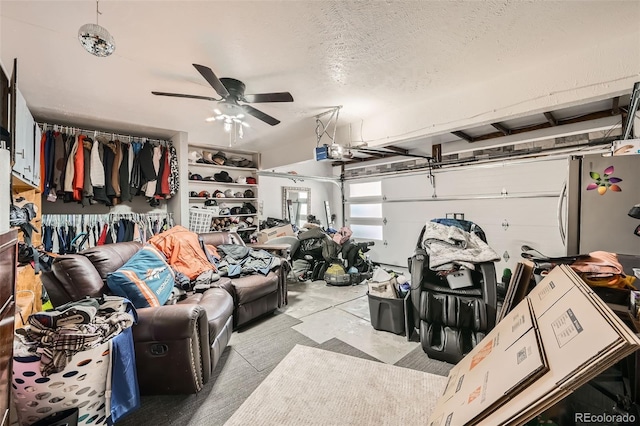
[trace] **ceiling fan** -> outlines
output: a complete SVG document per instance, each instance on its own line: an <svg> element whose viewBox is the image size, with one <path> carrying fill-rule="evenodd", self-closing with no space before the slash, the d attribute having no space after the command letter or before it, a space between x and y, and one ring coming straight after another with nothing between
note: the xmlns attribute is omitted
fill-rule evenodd
<svg viewBox="0 0 640 426"><path fill-rule="evenodd" d="M279 124L281 121L249 105L239 103L293 102L293 96L288 92L263 93L259 94L245 94L245 84L241 81L231 78L218 78L210 68L202 65L192 64L196 69L213 88L222 99L218 99L211 97L152 91L152 94L160 96L178 97L214 101L219 102L220 106L224 106L228 110L242 110L247 113L272 126Z"/></svg>

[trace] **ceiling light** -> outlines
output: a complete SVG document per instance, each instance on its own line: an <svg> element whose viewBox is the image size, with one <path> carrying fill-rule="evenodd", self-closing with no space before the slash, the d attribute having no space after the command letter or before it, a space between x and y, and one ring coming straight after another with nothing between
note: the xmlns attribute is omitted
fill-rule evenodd
<svg viewBox="0 0 640 426"><path fill-rule="evenodd" d="M220 115L223 113L218 109L214 109L214 113L218 115Z"/></svg>
<svg viewBox="0 0 640 426"><path fill-rule="evenodd" d="M98 17L101 13L99 11L99 1L96 1L96 24L91 23L81 26L78 32L78 38L83 47L90 53L99 57L106 57L112 54L115 49L115 41L112 35L103 27L98 24Z"/></svg>
<svg viewBox="0 0 640 426"><path fill-rule="evenodd" d="M214 121L218 118L216 117L211 116L213 117L209 117L205 119L205 121L210 122Z"/></svg>

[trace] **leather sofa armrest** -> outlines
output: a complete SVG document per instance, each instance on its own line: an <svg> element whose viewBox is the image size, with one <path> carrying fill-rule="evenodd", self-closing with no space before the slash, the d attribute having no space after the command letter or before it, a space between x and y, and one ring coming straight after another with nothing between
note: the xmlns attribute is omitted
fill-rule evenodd
<svg viewBox="0 0 640 426"><path fill-rule="evenodd" d="M234 287L233 287L231 279L227 277L221 277L218 281L211 285L214 287L221 288L227 291L234 299L235 301L235 294Z"/></svg>
<svg viewBox="0 0 640 426"><path fill-rule="evenodd" d="M133 338L135 343L141 393L145 394L156 393L196 393L209 380L211 372L211 359L207 312L202 306L195 304L177 304L138 309L138 322L133 328ZM194 358L190 363L185 360L186 347L192 347ZM165 379L157 375L162 368L173 372L167 374Z"/></svg>
<svg viewBox="0 0 640 426"><path fill-rule="evenodd" d="M417 247L413 255L409 260L409 270L411 277L411 288L410 292L411 296L412 314L413 322L416 329L419 329L420 325L420 318L419 313L422 288L421 290L424 264L427 257L427 253L422 247Z"/></svg>
<svg viewBox="0 0 640 426"><path fill-rule="evenodd" d="M166 305L158 307L143 308L137 309L138 317L138 324L133 328L134 334L135 341L150 341L173 340L188 338L192 336L196 326L203 315L206 323L206 313L203 307L196 304L176 304L174 305Z"/></svg>

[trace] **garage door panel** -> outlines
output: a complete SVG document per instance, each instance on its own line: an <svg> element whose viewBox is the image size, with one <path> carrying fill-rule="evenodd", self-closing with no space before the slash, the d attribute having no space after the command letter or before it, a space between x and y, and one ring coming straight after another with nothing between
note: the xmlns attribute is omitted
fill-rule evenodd
<svg viewBox="0 0 640 426"><path fill-rule="evenodd" d="M527 244L548 255L562 255L564 247L560 238L556 221L556 212L557 200L553 198L528 198L524 199L476 200L438 202L433 201L413 202L396 202L383 204L383 213L388 222L384 227L384 236L387 246L382 243L372 250L372 259L378 262L401 266L406 266L406 257L413 253L420 231L426 222L436 217L445 217L446 213L456 212L465 214L465 218L476 223L485 231L489 245L502 257L506 250L509 256L508 262L503 260L496 266L513 268L520 258L521 246Z"/></svg>

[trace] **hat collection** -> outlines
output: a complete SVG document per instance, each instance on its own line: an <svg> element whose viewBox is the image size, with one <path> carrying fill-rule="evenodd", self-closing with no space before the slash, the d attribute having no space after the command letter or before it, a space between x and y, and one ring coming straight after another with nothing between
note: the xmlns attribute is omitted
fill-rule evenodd
<svg viewBox="0 0 640 426"><path fill-rule="evenodd" d="M197 190L189 192L190 198L200 198L204 200L204 209L209 209L215 212L211 225L212 231L234 228L251 230L255 228L256 218L251 216L256 214L257 210L252 201L256 199L255 188L238 187L230 188L225 188L226 184L235 185L257 185L257 179L253 175L256 170L245 170L257 168L256 164L250 159L234 153L226 153L222 151L209 150L190 150L188 154L188 162L193 165L225 166L225 171L215 167L194 167L188 176L189 181L215 182L223 185L216 185L208 190L202 190L204 185L195 186ZM250 238L250 233L240 233L242 238ZM231 170L235 166L239 170Z"/></svg>
<svg viewBox="0 0 640 426"><path fill-rule="evenodd" d="M191 150L188 155L188 159L189 163L197 163L223 166L229 166L243 168L255 168L256 166L254 162L247 158L235 155L227 156L224 152L220 151L215 152L204 150L202 152L195 150Z"/></svg>

